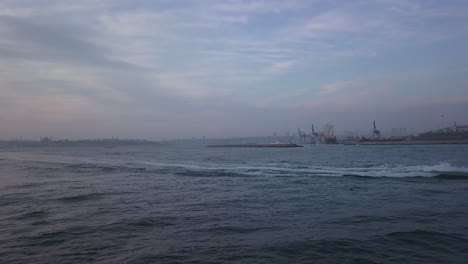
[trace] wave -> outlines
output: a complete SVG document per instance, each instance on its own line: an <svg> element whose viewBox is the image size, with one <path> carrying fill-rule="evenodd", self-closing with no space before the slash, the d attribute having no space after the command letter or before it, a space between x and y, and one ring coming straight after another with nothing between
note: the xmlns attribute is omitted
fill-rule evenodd
<svg viewBox="0 0 468 264"><path fill-rule="evenodd" d="M464 263L463 261L466 256L466 247L468 244L468 240L460 234L443 233L427 230L411 230L409 231L395 232L381 235L377 235L370 237L356 237L351 239L347 238L331 237L320 239L309 238L292 240L286 240L267 244L257 249L257 252L267 253L273 256L282 258L284 262L293 263L396 263ZM382 256L386 257L384 262Z"/></svg>
<svg viewBox="0 0 468 264"><path fill-rule="evenodd" d="M449 173L441 173L438 175L433 177L436 178L450 180L468 180L468 173L460 172L453 172Z"/></svg>
<svg viewBox="0 0 468 264"><path fill-rule="evenodd" d="M86 163L76 163L78 164L74 164L66 165L66 168L72 169L76 171L81 171L83 172L92 171L113 172L142 172L146 171L146 168L131 167L120 165L108 164Z"/></svg>
<svg viewBox="0 0 468 264"><path fill-rule="evenodd" d="M57 199L58 201L74 203L72 202L80 202L90 200L95 200L100 199L105 195L107 194L103 193L91 193L89 194L82 194L70 196L66 196L58 198Z"/></svg>
<svg viewBox="0 0 468 264"><path fill-rule="evenodd" d="M161 228L171 226L176 224L177 219L176 217L164 216L156 217L158 216L146 216L141 218L136 217L132 219L123 219L113 223L107 224L101 227L105 231L110 232L114 232L131 231L133 232L138 230L143 231L148 229Z"/></svg>
<svg viewBox="0 0 468 264"><path fill-rule="evenodd" d="M430 243L436 243L436 242L448 244L448 243L453 244L468 244L468 239L467 239L461 235L457 234L444 233L426 230L412 230L410 231L404 231L388 233L386 236L389 238L403 241L407 243L410 242L410 243L425 242L430 241Z"/></svg>
<svg viewBox="0 0 468 264"><path fill-rule="evenodd" d="M115 160L100 160L99 162L82 159L72 162L69 160L54 160L52 165L46 166L40 165L38 169L37 164L26 168L35 171L44 170L50 173L52 168L55 172L64 169L77 173L106 173L165 174L172 174L180 176L207 177L243 177L268 176L284 177L299 176L321 176L344 177L351 177L364 179L369 178L416 178L420 177L429 178L434 178L446 180L468 180L468 167L462 167L454 166L449 163L443 163L428 165L414 165L410 166L406 165L391 164L373 165L364 165L357 167L348 167L314 166L295 161L287 161L283 160L276 162L260 164L247 164L243 162L224 161L221 157L209 157L200 162L143 161L124 162ZM58 168L57 164L63 165Z"/></svg>
<svg viewBox="0 0 468 264"><path fill-rule="evenodd" d="M365 170L360 170L360 168L355 168L347 169L348 172L342 175L346 177L369 178L384 177L413 178L434 178L445 179L464 180L468 179L468 168L464 167L455 167L448 163L442 163L435 165L402 166L381 166L368 168Z"/></svg>
<svg viewBox="0 0 468 264"><path fill-rule="evenodd" d="M282 177L297 176L324 176L366 178L434 178L452 180L468 180L468 168L464 167L457 167L447 163L442 163L434 165L425 165L409 166L388 164L376 166L350 167L309 166L287 163L257 166L253 165L248 166L244 164L240 165L223 165L201 164L149 162L145 162L144 165L151 165L163 170L164 172L182 176L205 177L220 177L224 176L229 177L263 176L265 175Z"/></svg>
<svg viewBox="0 0 468 264"><path fill-rule="evenodd" d="M17 220L24 220L40 218L46 217L49 214L45 211L38 210L36 211L35 211L24 213L21 214L16 217Z"/></svg>

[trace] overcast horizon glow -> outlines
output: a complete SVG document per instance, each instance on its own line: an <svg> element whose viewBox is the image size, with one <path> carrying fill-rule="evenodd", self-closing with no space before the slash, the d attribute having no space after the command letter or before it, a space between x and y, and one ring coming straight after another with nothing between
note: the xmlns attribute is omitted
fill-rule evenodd
<svg viewBox="0 0 468 264"><path fill-rule="evenodd" d="M374 119L381 131L404 127L409 132L418 132L448 126L454 122L468 125L468 1L408 1L398 0L324 1L302 0L276 1L192 1L56 0L0 0L0 139L52 137L57 138L101 138L105 137L159 139L249 136L295 133L298 127L308 131L312 122L317 129L326 123L334 123L337 132L354 131L365 133L370 130Z"/></svg>

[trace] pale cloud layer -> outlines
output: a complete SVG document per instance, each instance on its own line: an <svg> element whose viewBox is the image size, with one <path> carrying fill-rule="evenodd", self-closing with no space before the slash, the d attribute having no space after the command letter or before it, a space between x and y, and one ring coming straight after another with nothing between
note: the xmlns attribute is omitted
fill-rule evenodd
<svg viewBox="0 0 468 264"><path fill-rule="evenodd" d="M309 127L311 122L318 125L333 121L338 131L353 130L367 131L367 126L376 118L383 130L401 126L413 131L437 128L440 123L438 118L442 112L452 121L468 124L468 51L468 3L464 1L410 1L398 0L358 1L313 1L305 0L275 1L194 1L142 1L2 0L0 6L0 138L33 138L49 135L60 138L130 137L155 139L200 136L215 137L257 135L294 131L298 127Z"/></svg>

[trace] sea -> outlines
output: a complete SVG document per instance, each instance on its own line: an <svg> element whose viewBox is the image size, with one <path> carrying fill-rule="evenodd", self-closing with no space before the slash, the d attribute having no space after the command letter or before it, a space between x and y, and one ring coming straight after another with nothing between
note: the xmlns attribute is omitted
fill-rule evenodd
<svg viewBox="0 0 468 264"><path fill-rule="evenodd" d="M0 263L302 263L468 263L468 145L371 146L333 145L307 145L302 148L206 148L203 142L169 142L165 144L142 146L1 148L0 153Z"/></svg>

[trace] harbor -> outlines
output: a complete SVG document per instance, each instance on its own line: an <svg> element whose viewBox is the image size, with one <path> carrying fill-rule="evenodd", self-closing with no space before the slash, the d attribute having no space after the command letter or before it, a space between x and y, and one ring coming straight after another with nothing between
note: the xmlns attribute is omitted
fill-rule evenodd
<svg viewBox="0 0 468 264"><path fill-rule="evenodd" d="M459 126L456 122L451 126L445 128L413 135L404 136L399 138L386 137L382 137L380 131L377 129L374 120L373 125L373 129L370 137L366 138L364 137L356 139L349 139L341 142L346 145L431 145L454 144L468 144L468 125L463 125Z"/></svg>
<svg viewBox="0 0 468 264"><path fill-rule="evenodd" d="M238 147L242 147L253 148L251 147L258 148L289 148L302 147L304 146L293 143L283 143L277 142L279 143L274 142L276 143L262 144L251 143L243 144L228 144L212 145L208 145L205 147L225 147L229 148Z"/></svg>
<svg viewBox="0 0 468 264"><path fill-rule="evenodd" d="M364 136L343 136L339 137L335 135L335 129L334 125L330 123L326 123L323 127L321 131L317 131L312 123L310 133L300 128L297 129L297 136L291 136L287 133L285 137L278 137L274 132L274 136L269 138L271 143L266 142L267 138L263 140L245 142L239 143L232 141L228 143L224 142L217 144L206 145L206 147L215 147L236 148L240 147L251 148L289 148L302 147L306 145L323 144L360 145L427 145L468 144L468 125L458 125L455 123L451 126L422 133L405 135L405 128L393 129L393 136L385 136L377 127L374 120L369 134Z"/></svg>

